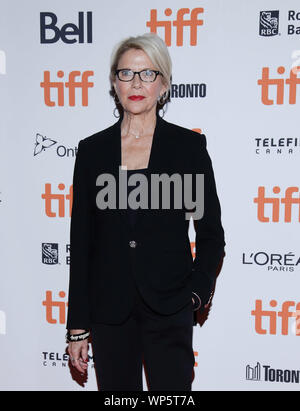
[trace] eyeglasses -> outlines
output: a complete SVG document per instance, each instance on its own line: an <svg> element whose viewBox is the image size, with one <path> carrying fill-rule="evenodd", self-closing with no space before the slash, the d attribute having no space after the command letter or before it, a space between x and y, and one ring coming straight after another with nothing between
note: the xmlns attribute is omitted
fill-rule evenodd
<svg viewBox="0 0 300 411"><path fill-rule="evenodd" d="M143 70L139 72L135 72L129 69L119 69L115 71L115 73L120 81L128 82L133 80L135 74L138 74L141 81L146 82L154 82L156 79L158 75L162 75L163 74L159 71L148 69Z"/></svg>

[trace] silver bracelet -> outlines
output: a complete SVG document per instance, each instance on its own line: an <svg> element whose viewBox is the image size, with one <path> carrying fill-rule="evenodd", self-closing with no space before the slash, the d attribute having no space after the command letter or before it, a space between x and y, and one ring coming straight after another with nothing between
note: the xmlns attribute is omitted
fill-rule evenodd
<svg viewBox="0 0 300 411"><path fill-rule="evenodd" d="M194 292L191 293L194 294L198 299L198 307L196 303L196 308L193 310L196 311L201 307L202 303L201 298L198 296L199 295Z"/></svg>
<svg viewBox="0 0 300 411"><path fill-rule="evenodd" d="M82 341L88 339L90 335L90 331L86 330L84 333L71 335L69 331L68 331L65 337L67 342L75 342Z"/></svg>

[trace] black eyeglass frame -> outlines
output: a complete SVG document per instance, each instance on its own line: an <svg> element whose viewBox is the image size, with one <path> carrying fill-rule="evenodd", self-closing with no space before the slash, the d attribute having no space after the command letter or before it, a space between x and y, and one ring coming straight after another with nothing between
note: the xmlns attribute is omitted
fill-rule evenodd
<svg viewBox="0 0 300 411"><path fill-rule="evenodd" d="M138 72L135 72L130 69L126 69L122 68L124 69L119 69L115 70L115 73L120 81L125 82L129 82L133 80L136 74L138 74L141 81L144 82L148 83L155 82L158 75L163 75L160 71L149 69L145 69ZM142 80L140 72L141 73L145 71L150 71L154 73L156 75L154 79L155 80L149 81ZM121 80L119 76L119 72L124 71L122 70L127 70L132 72L133 73L133 77L129 80Z"/></svg>

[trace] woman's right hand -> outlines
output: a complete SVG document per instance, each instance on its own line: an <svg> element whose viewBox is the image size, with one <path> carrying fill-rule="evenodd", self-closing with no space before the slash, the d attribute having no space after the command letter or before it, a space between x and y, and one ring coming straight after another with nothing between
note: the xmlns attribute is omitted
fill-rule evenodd
<svg viewBox="0 0 300 411"><path fill-rule="evenodd" d="M88 339L86 339L86 340L74 342L69 342L68 348L68 352L70 357L71 364L81 373L85 373L88 367L87 360L88 362ZM79 334L84 332L86 330L70 330L70 334Z"/></svg>

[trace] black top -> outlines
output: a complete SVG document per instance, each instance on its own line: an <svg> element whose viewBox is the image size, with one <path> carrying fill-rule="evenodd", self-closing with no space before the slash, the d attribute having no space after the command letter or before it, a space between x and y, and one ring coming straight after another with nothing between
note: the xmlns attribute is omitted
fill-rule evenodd
<svg viewBox="0 0 300 411"><path fill-rule="evenodd" d="M130 223L132 227L135 225L137 218L137 213L138 213L140 209L135 210L129 207L129 205L127 202L127 215ZM128 183L128 181L130 176L135 174L136 173L141 173L146 174L148 168L142 168L144 169L128 170L127 168L127 183ZM127 184L127 199L128 198L131 191L139 185L130 186Z"/></svg>

